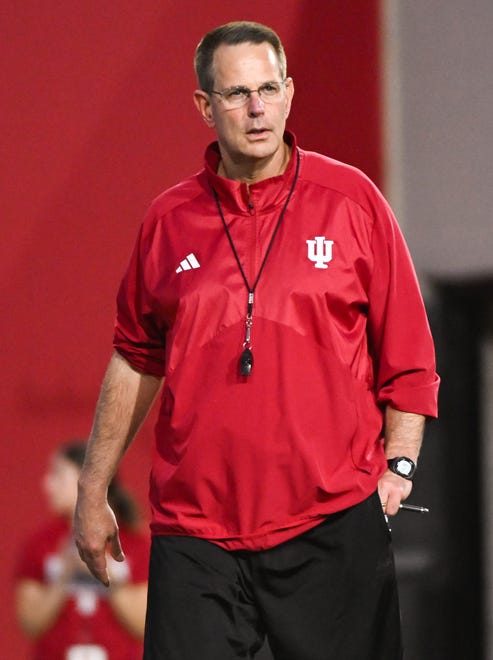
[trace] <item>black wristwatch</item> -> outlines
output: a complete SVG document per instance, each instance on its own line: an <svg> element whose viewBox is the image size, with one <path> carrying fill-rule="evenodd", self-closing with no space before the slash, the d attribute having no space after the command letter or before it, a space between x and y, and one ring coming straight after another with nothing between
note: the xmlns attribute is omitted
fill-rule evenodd
<svg viewBox="0 0 493 660"><path fill-rule="evenodd" d="M411 459L407 457L402 456L390 459L387 461L388 467L391 471L400 476L411 481L416 471L416 464Z"/></svg>

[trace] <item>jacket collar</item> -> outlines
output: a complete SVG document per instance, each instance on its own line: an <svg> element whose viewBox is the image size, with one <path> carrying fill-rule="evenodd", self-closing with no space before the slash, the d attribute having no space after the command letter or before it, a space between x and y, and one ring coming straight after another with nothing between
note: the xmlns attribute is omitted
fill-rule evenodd
<svg viewBox="0 0 493 660"><path fill-rule="evenodd" d="M219 147L217 142L211 143L207 148L205 154L205 172L209 184L217 193L223 205L231 212L242 214L250 214L254 208L256 212L267 211L283 204L288 194L295 173L297 141L293 133L286 131L283 140L291 147L291 156L287 167L283 174L260 181L249 186L245 183L219 176L217 170L220 159Z"/></svg>

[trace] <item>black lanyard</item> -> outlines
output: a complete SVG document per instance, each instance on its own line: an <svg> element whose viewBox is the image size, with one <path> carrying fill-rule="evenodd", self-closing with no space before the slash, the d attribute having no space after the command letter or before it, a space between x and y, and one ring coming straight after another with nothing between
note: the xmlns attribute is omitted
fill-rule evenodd
<svg viewBox="0 0 493 660"><path fill-rule="evenodd" d="M253 365L253 356L251 342L251 330L253 318L253 308L255 291L273 245L275 238L296 185L299 173L300 161L299 151L297 150L296 154L297 158L296 170L291 187L276 224L257 275L252 287L249 283L241 263L224 216L219 199L218 195L213 188L213 193L219 214L227 237L240 272L248 292L246 322L245 340L239 362L239 369L241 376L250 376Z"/></svg>

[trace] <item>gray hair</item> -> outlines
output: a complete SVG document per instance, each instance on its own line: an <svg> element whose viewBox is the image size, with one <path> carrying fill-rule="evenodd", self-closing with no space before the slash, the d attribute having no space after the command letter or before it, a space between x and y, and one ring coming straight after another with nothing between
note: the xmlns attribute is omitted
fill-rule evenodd
<svg viewBox="0 0 493 660"><path fill-rule="evenodd" d="M284 81L286 75L287 65L285 52L279 36L270 28L259 23L246 21L236 21L219 26L206 34L196 48L194 63L195 71L200 89L209 92L214 88L214 76L212 64L215 51L221 45L237 45L243 43L252 43L256 44L267 43L272 46L277 56L281 77Z"/></svg>

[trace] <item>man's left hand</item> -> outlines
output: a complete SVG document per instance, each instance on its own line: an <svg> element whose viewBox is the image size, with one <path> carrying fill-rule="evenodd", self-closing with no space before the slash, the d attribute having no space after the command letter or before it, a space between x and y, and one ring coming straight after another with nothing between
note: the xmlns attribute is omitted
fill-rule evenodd
<svg viewBox="0 0 493 660"><path fill-rule="evenodd" d="M411 492L412 488L412 482L388 470L380 478L378 485L378 490L384 513L387 515L394 515L398 513L401 502L407 498Z"/></svg>

